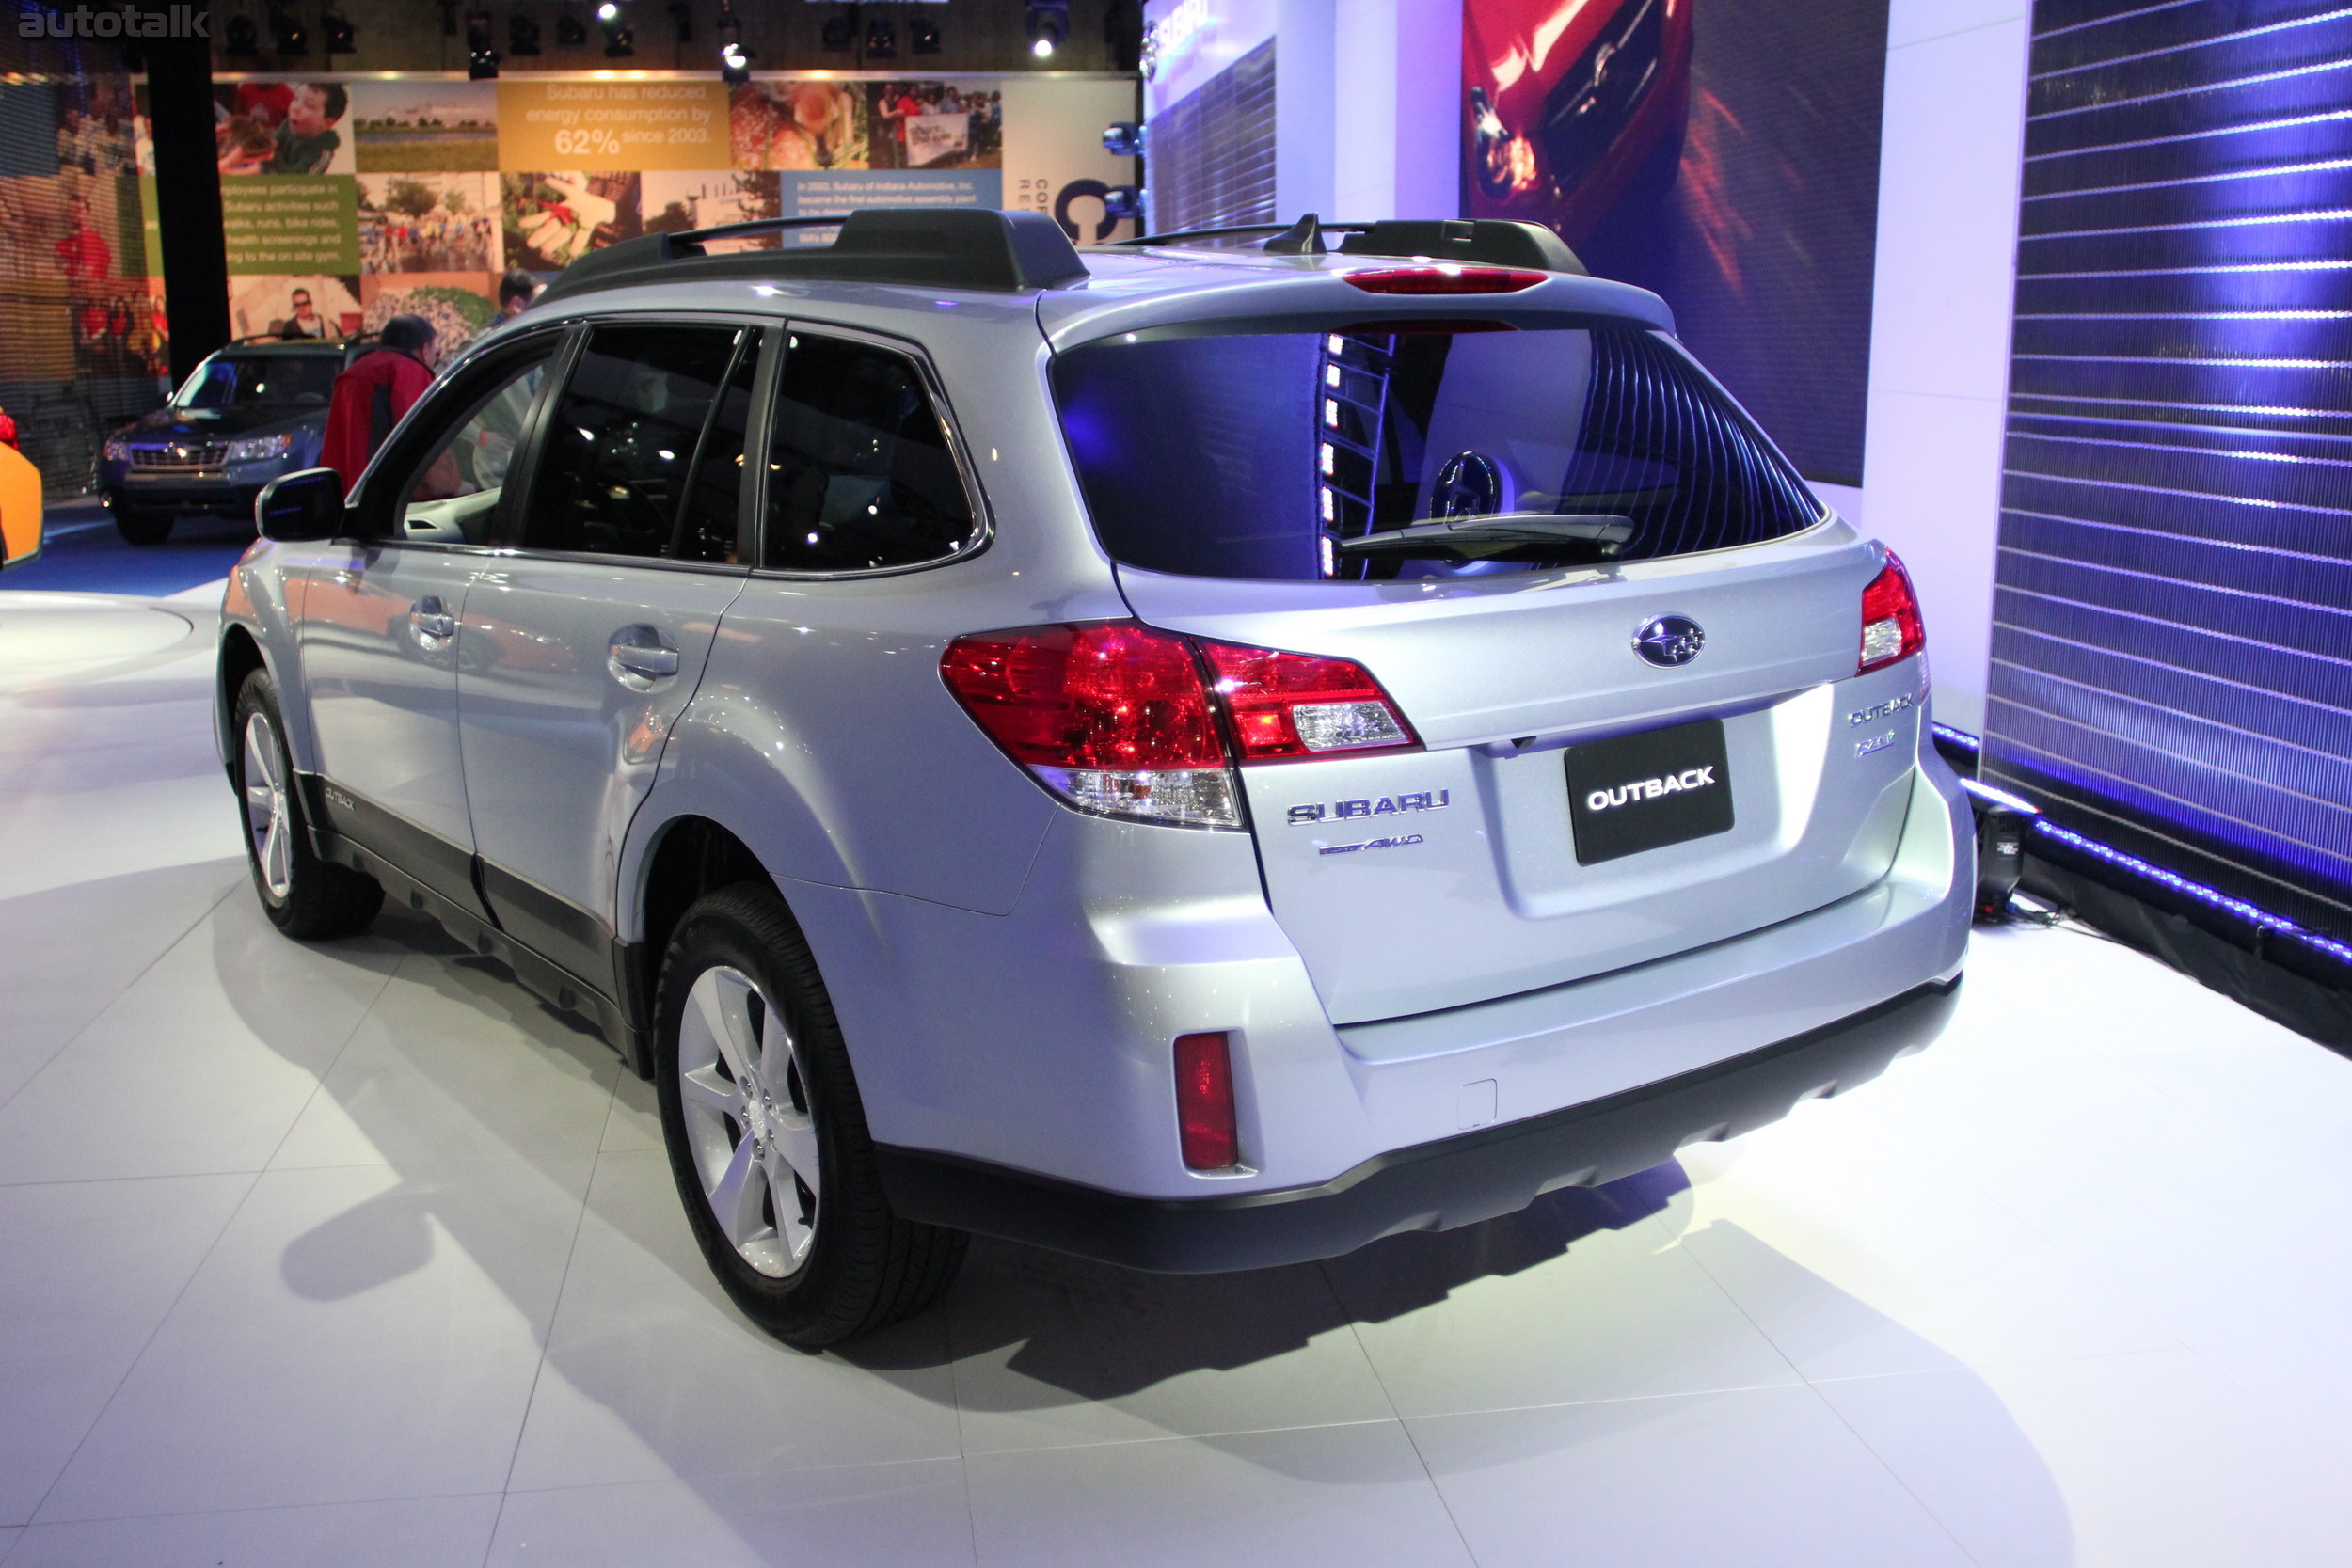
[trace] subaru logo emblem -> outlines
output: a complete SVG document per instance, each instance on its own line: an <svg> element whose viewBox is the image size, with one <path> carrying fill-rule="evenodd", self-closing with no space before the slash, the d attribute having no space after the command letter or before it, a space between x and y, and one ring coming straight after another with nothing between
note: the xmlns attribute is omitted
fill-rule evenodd
<svg viewBox="0 0 2352 1568"><path fill-rule="evenodd" d="M1698 655L1705 643L1705 633L1698 624L1684 615L1672 614L1654 618L1644 625L1635 635L1632 645L1635 652L1647 662L1660 667L1672 668L1686 665Z"/></svg>

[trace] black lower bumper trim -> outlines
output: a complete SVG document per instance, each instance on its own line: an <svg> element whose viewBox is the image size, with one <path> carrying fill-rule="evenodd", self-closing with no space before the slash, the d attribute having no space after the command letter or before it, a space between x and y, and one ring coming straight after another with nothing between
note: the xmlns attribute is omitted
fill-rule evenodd
<svg viewBox="0 0 2352 1568"><path fill-rule="evenodd" d="M885 1191L901 1216L1156 1273L1208 1273L1272 1266L1343 1255L1387 1234L1414 1229L1448 1229L1518 1211L1547 1190L1609 1181L1662 1164L1691 1143L1733 1136L1777 1119L1804 1098L1842 1091L1877 1075L1894 1057L1933 1040L1957 1003L1958 977L1915 989L1847 1019L1725 1061L1585 1104L1375 1157L1322 1184L1216 1198L1163 1201L1127 1196L950 1155L889 1147L877 1148Z"/></svg>

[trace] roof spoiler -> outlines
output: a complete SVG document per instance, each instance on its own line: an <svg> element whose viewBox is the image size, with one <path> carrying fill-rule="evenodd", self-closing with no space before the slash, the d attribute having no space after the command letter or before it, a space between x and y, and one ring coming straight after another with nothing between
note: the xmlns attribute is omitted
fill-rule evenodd
<svg viewBox="0 0 2352 1568"><path fill-rule="evenodd" d="M1555 232L1537 223L1500 220L1381 220L1368 223L1322 221L1310 213L1289 227L1272 224L1183 230L1116 242L1118 247L1168 246L1190 240L1265 235L1263 250L1276 254L1327 255L1326 234L1340 234L1339 253L1530 268L1583 277L1589 270Z"/></svg>
<svg viewBox="0 0 2352 1568"><path fill-rule="evenodd" d="M1026 292L1072 283L1088 276L1086 267L1057 220L1041 213L988 209L876 208L842 215L764 219L681 232L655 232L603 247L574 261L533 302L539 305L596 290L649 283L726 278L797 278L900 284L980 291ZM832 245L709 255L708 242L820 228L839 229Z"/></svg>

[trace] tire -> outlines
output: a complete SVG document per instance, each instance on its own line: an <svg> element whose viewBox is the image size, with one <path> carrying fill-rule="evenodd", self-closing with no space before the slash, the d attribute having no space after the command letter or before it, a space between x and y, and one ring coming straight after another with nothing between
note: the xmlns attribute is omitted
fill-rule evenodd
<svg viewBox="0 0 2352 1568"><path fill-rule="evenodd" d="M145 547L162 545L168 540L173 531L175 518L169 514L117 509L114 513L115 524L122 539L134 546Z"/></svg>
<svg viewBox="0 0 2352 1568"><path fill-rule="evenodd" d="M691 1227L712 1271L744 1314L775 1338L803 1350L819 1350L915 1315L934 1304L953 1281L966 1251L966 1234L902 1220L887 1205L853 1072L825 989L798 925L773 890L747 882L706 895L684 912L664 956L656 999L655 1078L665 1143Z"/></svg>
<svg viewBox="0 0 2352 1568"><path fill-rule="evenodd" d="M241 804L249 870L266 914L278 930L293 939L316 940L355 935L369 927L384 900L380 884L361 873L320 860L312 851L302 797L283 737L284 727L271 677L264 669L250 673L240 689L236 707L231 772Z"/></svg>

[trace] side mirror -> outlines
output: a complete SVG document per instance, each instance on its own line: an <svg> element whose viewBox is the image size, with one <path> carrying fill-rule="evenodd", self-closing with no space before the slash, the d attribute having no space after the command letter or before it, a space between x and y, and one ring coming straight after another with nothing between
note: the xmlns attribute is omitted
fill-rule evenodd
<svg viewBox="0 0 2352 1568"><path fill-rule="evenodd" d="M331 468L311 468L286 475L269 483L259 495L255 508L257 531L263 537L279 543L333 539L342 529L345 515L344 488L341 476Z"/></svg>

